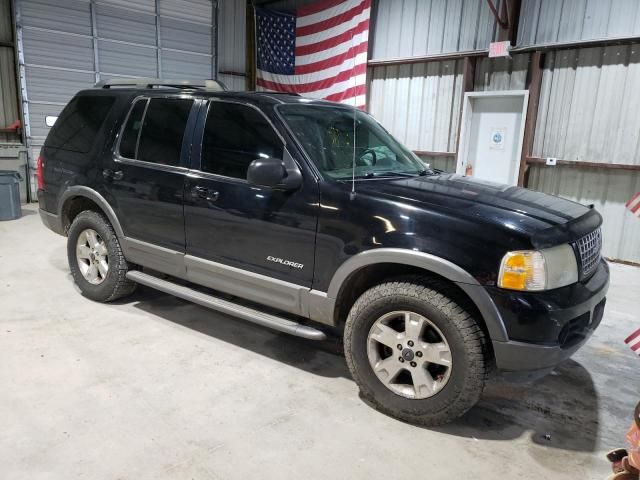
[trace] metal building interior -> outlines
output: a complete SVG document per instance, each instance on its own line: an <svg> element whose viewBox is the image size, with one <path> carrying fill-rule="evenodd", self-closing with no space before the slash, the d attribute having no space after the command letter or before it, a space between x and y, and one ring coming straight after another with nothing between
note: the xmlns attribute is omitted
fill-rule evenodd
<svg viewBox="0 0 640 480"><path fill-rule="evenodd" d="M529 94L517 184L594 205L605 214L604 251L608 258L640 263L640 224L624 212L624 204L640 187L640 120L636 114L640 91L634 87L640 79L639 66L640 7L637 1L531 0L500 2L496 17L481 0L435 1L382 0L374 2L368 68L368 111L400 139L434 167L455 172L464 93L525 89ZM247 3L242 0L213 1L101 1L63 0L52 2L29 0L1 1L0 47L2 104L0 115L2 161L16 166L29 164L30 173L49 128L45 123L46 116L56 116L76 90L92 86L97 81L120 76L218 78L233 90L252 89L251 65L247 61ZM511 58L486 58L490 41L511 40ZM310 1L284 1L253 2L273 9L291 9ZM33 180L29 193L25 184L22 196L34 199ZM556 158L556 166L546 166L546 158Z"/></svg>
<svg viewBox="0 0 640 480"><path fill-rule="evenodd" d="M139 323L160 295L146 292L135 307L115 303L100 321L124 355L110 355L99 382L116 382L115 394L132 405L132 412L149 412L150 418L117 411L113 425L108 414L91 417L91 401L110 413L115 401L102 383L65 383L65 370L50 374L65 396L90 391L76 411L95 420L95 431L74 430L61 420L49 428L64 431L56 441L62 457L77 467L83 464L64 444L70 434L83 443L106 441L109 449L86 456L87 465L105 470L97 478L238 478L238 472L267 479L309 472L309 478L408 478L416 461L423 454L441 470L432 471L433 478L493 478L502 469L522 478L603 478L602 454L605 447L625 439L617 432L627 428L627 408L638 395L637 359L620 356L621 333L613 324L629 327L637 318L640 223L624 206L640 187L640 0L372 0L367 69L367 111L426 163L445 172L473 174L471 159L481 148L475 140L487 103L504 104L515 133L504 168L487 171L484 177L596 206L603 218L603 252L616 276L609 302L616 305L596 343L532 390L503 385L491 388L468 424L433 430L411 427L410 433L426 443L411 444L409 450L367 457L385 437L404 446L408 426L360 411L356 392L343 363L322 349L309 353L301 343L259 329L257 337L243 324L224 324L218 333L202 319L202 308L175 299L162 300L159 317L172 323L154 322L152 332L190 331L174 343L143 330ZM53 122L75 93L105 80L130 77L219 79L232 91L255 91L254 6L289 11L318 0L0 0L0 169L21 172L20 197L25 204L37 202L36 161ZM181 378L172 361L184 366L196 358L202 376L211 362L225 370L242 357L263 385L272 377L296 393L275 399L239 382L232 384L229 401L225 390L216 390L215 406L252 421L270 411L259 425L214 418L207 405L194 403L194 417L221 434L215 443L206 443L192 425L176 427L185 418L176 413L216 380L191 373ZM59 313L51 337L82 350L81 342L109 350L111 338L91 344L92 328L79 320L95 311L88 300L67 316L60 298L36 306L31 296L45 292L22 279L13 282L16 319L35 319L43 307ZM36 466L45 477L50 446L38 446L32 456L14 460L0 453L0 478L4 478L2 464ZM25 442L42 431L30 423L27 428L12 418L0 443ZM181 394L164 385L156 389L169 403L140 401L143 391L157 391L144 379L159 379L169 371ZM11 345L6 334L0 350L58 358L61 353L30 345L31 335L18 348ZM149 355L145 340L168 352L157 365L131 366L134 354ZM36 242L5 229L3 248L23 242L28 252L40 249ZM160 431L133 445L118 438L132 438L148 426L140 418L163 425ZM330 434L321 429L335 403L345 411ZM510 41L508 56L489 58L491 42ZM39 271L40 262L11 263L6 272ZM103 459L112 453L124 462L131 477ZM236 453L251 450L257 462L243 465ZM446 467L463 451L459 476ZM267 397L264 411L250 403L261 394ZM59 326L63 320L71 322L75 341ZM24 396L24 403L36 407L46 400ZM312 452L336 459L321 466ZM124 448L149 455L140 463ZM46 383L30 365L24 369L39 382ZM121 386L140 381L145 386L129 390ZM267 447L282 442L282 455ZM298 384L293 387L289 379L302 371ZM75 295L73 286L64 284L65 295ZM394 461L398 470L380 473ZM10 256L0 250L0 267ZM56 273L67 268L52 260ZM313 410L317 418L307 417L303 408ZM134 339L118 336L125 329ZM180 445L174 452L169 437ZM54 282L52 271L42 275ZM220 357L207 350L214 346Z"/></svg>

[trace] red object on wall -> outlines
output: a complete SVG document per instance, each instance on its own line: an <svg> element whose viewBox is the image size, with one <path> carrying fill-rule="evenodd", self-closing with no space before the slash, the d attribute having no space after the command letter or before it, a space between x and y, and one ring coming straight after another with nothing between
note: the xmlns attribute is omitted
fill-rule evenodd
<svg viewBox="0 0 640 480"><path fill-rule="evenodd" d="M17 133L21 127L21 123L20 120L17 120L8 126L4 128L0 128L0 132L5 133Z"/></svg>

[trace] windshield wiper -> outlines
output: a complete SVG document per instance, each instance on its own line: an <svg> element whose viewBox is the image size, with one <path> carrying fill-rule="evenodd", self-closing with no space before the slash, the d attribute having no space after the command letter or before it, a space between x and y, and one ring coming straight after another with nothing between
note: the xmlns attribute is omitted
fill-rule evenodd
<svg viewBox="0 0 640 480"><path fill-rule="evenodd" d="M412 177L417 174L407 172L385 171L371 171L366 173L361 177L366 178L383 177L387 176L391 176Z"/></svg>
<svg viewBox="0 0 640 480"><path fill-rule="evenodd" d="M418 175L421 176L428 176L437 175L443 172L440 170L435 169L431 169L429 170L425 169L418 172Z"/></svg>

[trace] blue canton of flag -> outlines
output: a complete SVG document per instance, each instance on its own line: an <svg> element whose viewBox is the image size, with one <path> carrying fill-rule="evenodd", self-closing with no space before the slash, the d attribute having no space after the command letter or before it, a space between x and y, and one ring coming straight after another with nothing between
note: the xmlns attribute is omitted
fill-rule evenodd
<svg viewBox="0 0 640 480"><path fill-rule="evenodd" d="M295 15L256 7L257 67L261 70L277 74L292 75L295 70L295 39L296 19Z"/></svg>

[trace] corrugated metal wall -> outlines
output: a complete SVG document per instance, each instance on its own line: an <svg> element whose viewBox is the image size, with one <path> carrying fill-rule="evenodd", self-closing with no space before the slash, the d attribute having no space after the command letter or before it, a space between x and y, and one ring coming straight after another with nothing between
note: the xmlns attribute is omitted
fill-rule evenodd
<svg viewBox="0 0 640 480"><path fill-rule="evenodd" d="M226 72L246 73L246 0L221 0L219 4L218 52L219 56L218 66L219 72ZM218 76L230 90L244 91L247 87L247 78L237 75L221 74Z"/></svg>
<svg viewBox="0 0 640 480"><path fill-rule="evenodd" d="M624 208L624 204L634 193L640 191L640 173L618 170L580 169L568 167L553 167L535 166L531 168L528 188L564 197L585 204L593 204L602 215L604 220L603 231L603 252L606 257L640 263L640 221Z"/></svg>
<svg viewBox="0 0 640 480"><path fill-rule="evenodd" d="M399 66L385 66L370 68L369 73L369 94L368 109L391 133L408 147L414 150L437 152L455 152L459 118L462 81L462 60L411 64ZM431 163L440 165L441 160L428 159Z"/></svg>
<svg viewBox="0 0 640 480"><path fill-rule="evenodd" d="M379 0L376 16L373 20L374 24L371 59L375 60L412 57L466 51L486 50L496 34L496 22L485 0Z"/></svg>
<svg viewBox="0 0 640 480"><path fill-rule="evenodd" d="M546 57L532 156L601 163L640 164L640 70L640 44L631 45L565 50L548 53ZM640 172L568 167L553 167L535 166L531 171L528 187L573 199L582 203L594 203L604 217L604 253L609 257L640 262L640 222L624 208L625 202L640 189Z"/></svg>
<svg viewBox="0 0 640 480"><path fill-rule="evenodd" d="M31 134L30 141L33 148L32 160L36 157L49 129L45 124L46 115L56 116L76 91L90 87L98 80L117 77L211 78L216 75L213 43L214 7L211 0L60 0L53 2L42 0L16 0L18 27L21 34L24 54L24 75L26 83Z"/></svg>
<svg viewBox="0 0 640 480"><path fill-rule="evenodd" d="M523 0L521 5L520 22L518 32L518 45L522 46L540 44L637 36L640 35L640 2L636 0Z"/></svg>
<svg viewBox="0 0 640 480"><path fill-rule="evenodd" d="M546 56L534 146L534 156L547 157L552 156L567 160L590 161L595 162L640 164L640 114L640 44L592 48L551 52Z"/></svg>
<svg viewBox="0 0 640 480"><path fill-rule="evenodd" d="M5 42L7 46L0 45L0 128L4 128L20 118L18 104L18 94L16 77L15 72L15 60L13 42L13 29L10 5L10 0L0 0L0 42ZM0 144L21 144L20 136L8 133L0 133Z"/></svg>
<svg viewBox="0 0 640 480"><path fill-rule="evenodd" d="M478 58L476 62L474 82L474 91L480 91L513 90L521 90L526 89L526 81L530 58L530 54L514 55L512 59L504 58Z"/></svg>

